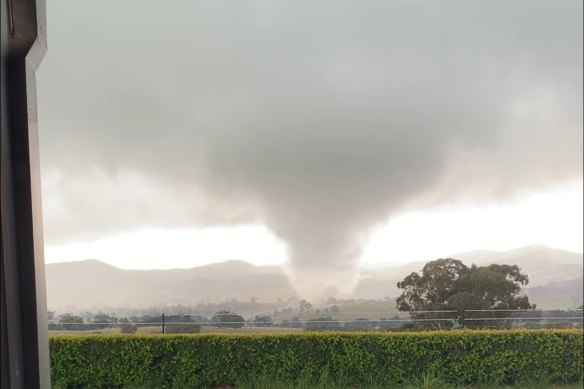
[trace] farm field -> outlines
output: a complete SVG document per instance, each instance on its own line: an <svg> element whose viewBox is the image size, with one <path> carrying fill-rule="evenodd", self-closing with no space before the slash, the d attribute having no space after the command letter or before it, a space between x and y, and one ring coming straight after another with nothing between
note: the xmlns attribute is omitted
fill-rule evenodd
<svg viewBox="0 0 584 389"><path fill-rule="evenodd" d="M326 309L314 309L309 312L297 312L275 313L272 317L275 324L280 324L285 320L292 320L295 316L304 320L317 317L330 316L339 321L354 320L358 318L365 318L371 320L378 320L382 317L392 317L395 315L402 317L409 317L407 313L396 311L395 302L387 303L381 302L351 303L339 304L336 310L332 312Z"/></svg>
<svg viewBox="0 0 584 389"><path fill-rule="evenodd" d="M237 329L227 328L220 328L213 326L208 326L202 325L200 331L201 334L234 334L238 335L267 334L295 334L304 332L304 328L260 327L245 327ZM121 334L119 327L115 327L111 328L108 328L96 330L66 331L59 330L53 331L49 331L49 336L53 337L62 335L69 336L105 335ZM139 327L135 335L154 334L161 334L161 326L148 326L144 327Z"/></svg>
<svg viewBox="0 0 584 389"><path fill-rule="evenodd" d="M221 328L214 327L210 326L201 326L201 333L206 334L237 334L241 335L252 334L263 334L267 335L272 334L296 334L305 332L302 328L292 328L270 327L244 327L239 329Z"/></svg>

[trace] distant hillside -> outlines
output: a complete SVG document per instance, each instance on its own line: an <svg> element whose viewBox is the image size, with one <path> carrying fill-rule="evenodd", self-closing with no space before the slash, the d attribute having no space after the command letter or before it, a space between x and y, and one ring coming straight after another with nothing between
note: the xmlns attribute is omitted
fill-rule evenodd
<svg viewBox="0 0 584 389"><path fill-rule="evenodd" d="M243 261L231 261L188 269L156 270L122 270L95 260L81 261L46 265L48 302L50 309L65 310L82 309L98 309L102 307L144 307L163 304L195 304L201 301L216 302L234 298L244 301L253 296L264 302L274 301L278 298L293 297L297 294L280 266L258 267ZM530 283L526 291L532 301L542 308L561 308L579 306L582 300L583 255L541 246L528 246L518 249L504 252L482 251L452 255L468 264L474 263L481 265L492 263L516 264L529 275ZM372 298L395 297L400 293L395 284L411 272L421 270L424 264L420 262L399 266L387 266L376 269L361 269L359 283L353 295L357 298Z"/></svg>
<svg viewBox="0 0 584 389"><path fill-rule="evenodd" d="M503 252L491 251L483 251L466 253L453 256L467 263L475 263L479 265L494 263L517 264L523 272L528 274L530 280L529 287L541 286L551 282L573 279L582 275L583 263L583 254L570 252L551 248L540 245L533 245Z"/></svg>
<svg viewBox="0 0 584 389"><path fill-rule="evenodd" d="M528 275L530 281L525 292L529 295L531 300L541 308L563 308L579 306L582 302L582 293L583 254L555 249L540 245L533 245L502 252L484 250L451 255L449 257L459 259L468 265L473 263L480 266L493 263L518 265L521 270ZM400 292L395 284L413 271L419 272L426 262L418 262L395 267L387 266L372 270L364 268L361 272L360 281L355 294L360 297L367 298L381 298L385 296L397 296Z"/></svg>
<svg viewBox="0 0 584 389"><path fill-rule="evenodd" d="M188 269L154 270L122 270L95 260L88 260L76 262L46 264L48 305L52 309L60 309L105 307L145 307L162 304L195 304L201 301L215 302L230 298L244 300L255 297L263 301L273 301L279 296L294 296L295 293L288 279L280 267L258 267L243 261L231 261Z"/></svg>
<svg viewBox="0 0 584 389"><path fill-rule="evenodd" d="M582 276L571 280L557 281L551 282L545 285L531 288L527 288L526 293L529 297L531 301L535 302L539 308L543 309L558 308L574 308L583 305L583 277Z"/></svg>

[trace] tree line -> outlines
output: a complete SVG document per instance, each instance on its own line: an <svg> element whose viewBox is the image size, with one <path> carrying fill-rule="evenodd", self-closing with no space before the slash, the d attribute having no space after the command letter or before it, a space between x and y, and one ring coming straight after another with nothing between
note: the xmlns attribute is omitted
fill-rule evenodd
<svg viewBox="0 0 584 389"><path fill-rule="evenodd" d="M302 321L299 315L275 324L270 314L261 314L246 322L242 316L230 310L218 309L210 319L204 314L188 315L184 314L131 316L118 319L115 315L99 312L86 321L81 317L67 313L49 323L49 330L100 330L117 325L125 333L134 333L140 327L165 325L165 333L195 333L200 331L202 325L223 328L237 329L247 325L262 327L304 328L309 331L331 330L380 331L446 329L463 327L472 328L509 328L518 320L528 320L527 324L540 325L535 319L546 319L520 290L530 282L527 274L522 273L518 266L493 264L485 266L467 266L459 260L446 258L427 262L420 272L412 272L396 285L403 293L394 301L398 310L409 314L404 317L396 315L389 318L382 317L377 320L362 318L341 321L331 315L339 314L338 304L316 310L308 300L299 300L297 307L277 309L273 313L312 313L321 315ZM552 316L559 319L565 316L564 326L582 325L582 320L572 318L573 313L565 311L555 311ZM257 298L252 298L249 304L257 304ZM342 305L342 300L329 300Z"/></svg>

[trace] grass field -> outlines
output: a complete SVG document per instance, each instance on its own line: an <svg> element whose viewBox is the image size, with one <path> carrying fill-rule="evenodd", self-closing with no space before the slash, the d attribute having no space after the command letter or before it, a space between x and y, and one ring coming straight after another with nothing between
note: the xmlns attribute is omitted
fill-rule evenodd
<svg viewBox="0 0 584 389"><path fill-rule="evenodd" d="M245 327L238 329L220 328L209 326L201 326L201 333L213 333L218 334L222 333L229 334L284 334L300 333L303 332L303 328L292 328L270 327Z"/></svg>
<svg viewBox="0 0 584 389"><path fill-rule="evenodd" d="M102 335L120 334L120 328L105 328L107 329L93 330L75 331L71 330L67 331L57 330L56 331L50 330L49 332L49 336L57 336L64 335L71 336L94 335L99 335L104 334Z"/></svg>
<svg viewBox="0 0 584 389"><path fill-rule="evenodd" d="M323 309L312 309L308 312L279 313L272 315L273 322L279 324L286 320L290 320L294 317L300 317L302 321L316 317L329 315L340 321L353 320L360 318L365 318L371 320L378 320L383 317L392 317L397 314L401 317L407 317L408 315L402 312L398 312L394 302L389 303L383 302L367 302L360 304L343 304L338 306L338 311L333 313L328 312Z"/></svg>
<svg viewBox="0 0 584 389"><path fill-rule="evenodd" d="M220 328L212 326L206 326L202 325L200 333L208 334L239 334L243 335L248 334L290 334L303 332L303 328L291 328L269 327L245 327L238 329L224 328ZM70 335L71 336L98 335L105 335L120 334L120 327L96 330L76 331L49 331L50 336ZM162 332L161 326L149 326L145 327L139 327L136 334L161 334Z"/></svg>

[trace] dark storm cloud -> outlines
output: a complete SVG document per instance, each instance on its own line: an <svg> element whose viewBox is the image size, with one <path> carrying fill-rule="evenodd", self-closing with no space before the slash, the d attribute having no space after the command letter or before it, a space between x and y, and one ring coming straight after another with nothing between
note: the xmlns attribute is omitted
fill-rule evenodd
<svg viewBox="0 0 584 389"><path fill-rule="evenodd" d="M379 1L257 1L85 2L58 0L49 7L50 51L38 74L43 165L48 241L79 238L79 230L99 234L148 225L185 226L262 221L290 245L292 278L304 293L335 294L354 285L362 238L368 230L405 206L460 198L462 202L498 198L524 189L582 176L582 3L578 1L487 1L483 2Z"/></svg>

